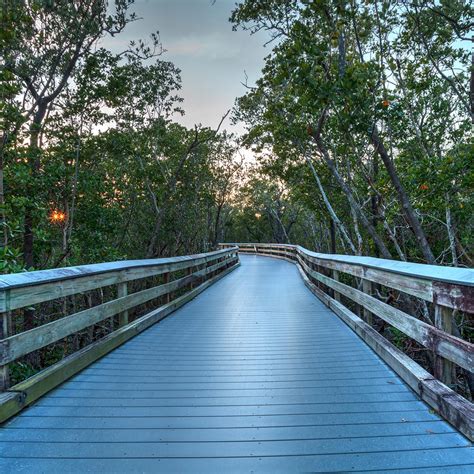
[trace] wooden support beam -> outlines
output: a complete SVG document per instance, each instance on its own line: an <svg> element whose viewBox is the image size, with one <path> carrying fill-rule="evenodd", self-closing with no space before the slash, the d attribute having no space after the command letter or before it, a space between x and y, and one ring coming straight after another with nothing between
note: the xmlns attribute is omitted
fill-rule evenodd
<svg viewBox="0 0 474 474"><path fill-rule="evenodd" d="M368 280L364 279L362 281L362 286L363 292L371 296L373 291L372 282ZM363 308L363 318L367 324L372 325L373 321L372 312L367 309L368 308Z"/></svg>
<svg viewBox="0 0 474 474"><path fill-rule="evenodd" d="M455 368L452 362L441 356L435 356L435 376L445 384L449 386L455 382ZM448 308L439 305L435 305L435 326L439 329L449 334L453 334L453 318L452 311Z"/></svg>
<svg viewBox="0 0 474 474"><path fill-rule="evenodd" d="M332 270L332 278L336 281L338 282L339 280L339 271L337 270ZM341 297L340 293L335 290L333 290L334 292L334 299L339 302L341 301Z"/></svg>
<svg viewBox="0 0 474 474"><path fill-rule="evenodd" d="M0 339L5 339L11 335L12 328L11 325L11 312L7 312L0 314L1 321L0 322ZM10 385L10 380L9 367L8 363L4 363L6 364L0 365L0 391L4 391L8 389Z"/></svg>
<svg viewBox="0 0 474 474"><path fill-rule="evenodd" d="M167 272L163 274L163 278L164 284L168 284L170 281L170 272ZM171 300L171 292L167 292L165 296L165 302L166 304L170 302Z"/></svg>
<svg viewBox="0 0 474 474"><path fill-rule="evenodd" d="M193 274L193 267L188 267L186 271L187 276L189 276ZM193 282L192 279L189 285L189 288L192 289L193 289L194 285L193 286ZM216 260L218 261L221 259Z"/></svg>
<svg viewBox="0 0 474 474"><path fill-rule="evenodd" d="M117 285L117 295L119 299L128 295L128 284L125 282ZM126 310L119 313L119 327L122 327L128 324L129 319L129 315L128 310Z"/></svg>

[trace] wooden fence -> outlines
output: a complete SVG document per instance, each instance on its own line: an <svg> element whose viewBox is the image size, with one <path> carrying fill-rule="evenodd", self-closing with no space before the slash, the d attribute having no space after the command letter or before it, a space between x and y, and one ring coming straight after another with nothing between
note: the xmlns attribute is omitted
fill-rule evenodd
<svg viewBox="0 0 474 474"><path fill-rule="evenodd" d="M193 298L203 290L235 268L239 264L237 248L230 247L209 253L171 258L115 262L5 275L0 278L0 390L0 422L10 417L18 411L102 356L166 316ZM24 381L9 388L9 364L31 353L108 319L113 331ZM15 318L21 318L23 310L31 311L33 306L100 289L114 287L113 299L21 332L14 333ZM145 303L159 301L161 305L129 322L129 312ZM135 291L130 292L130 285L133 281Z"/></svg>
<svg viewBox="0 0 474 474"><path fill-rule="evenodd" d="M474 270L420 264L367 257L320 254L295 245L249 243L220 244L221 248L239 248L239 252L283 258L296 264L308 288L339 316L347 324L404 379L406 383L453 425L472 440L474 436L474 405L451 389L455 376L454 365L472 374L474 370L474 344L453 335L453 311L459 311L468 315L474 313ZM430 351L434 359L434 375L432 375L398 349L372 327L374 316L381 319ZM402 294L416 297L427 308L428 303L434 305L433 318L429 319L429 310L425 312L427 316L423 321L389 304ZM389 290L385 299L380 298L382 287Z"/></svg>

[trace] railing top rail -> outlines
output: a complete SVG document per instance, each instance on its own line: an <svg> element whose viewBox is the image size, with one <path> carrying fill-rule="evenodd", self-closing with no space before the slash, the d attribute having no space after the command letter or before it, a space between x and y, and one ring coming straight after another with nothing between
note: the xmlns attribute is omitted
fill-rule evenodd
<svg viewBox="0 0 474 474"><path fill-rule="evenodd" d="M301 253L318 259L345 264L356 265L371 268L401 275L408 277L434 281L444 282L452 284L468 286L474 286L474 269L466 268L440 266L377 258L373 257L343 255L337 254L326 254L314 252L297 245L281 244L243 243L232 243L232 245L237 246L247 245L252 246L261 246L270 245L296 249Z"/></svg>
<svg viewBox="0 0 474 474"><path fill-rule="evenodd" d="M440 281L468 286L474 286L474 269L455 267L449 267L437 265L432 265L385 259L373 257L323 254L310 251L297 245L298 250L303 253L312 257L324 260L328 260L355 265L360 265L365 267L372 268L410 277L436 281Z"/></svg>
<svg viewBox="0 0 474 474"><path fill-rule="evenodd" d="M297 247L296 245L291 244L287 244L267 243L254 243L250 242L242 243L230 243L224 242L226 243L219 243L219 245L230 245L239 247L240 246L252 246L250 247L257 246L278 246L287 248L291 248L293 249Z"/></svg>
<svg viewBox="0 0 474 474"><path fill-rule="evenodd" d="M61 268L19 273L4 275L0 278L0 292L15 288L26 287L69 280L77 278L136 269L154 268L180 262L190 262L208 257L224 255L232 251L238 250L236 246L206 253L166 258L116 261Z"/></svg>

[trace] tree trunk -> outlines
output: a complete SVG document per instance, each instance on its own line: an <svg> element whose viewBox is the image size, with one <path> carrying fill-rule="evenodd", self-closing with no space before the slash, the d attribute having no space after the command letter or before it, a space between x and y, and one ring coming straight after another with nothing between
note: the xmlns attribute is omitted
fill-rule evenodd
<svg viewBox="0 0 474 474"><path fill-rule="evenodd" d="M348 200L350 207L354 210L363 226L369 234L377 247L379 248L381 254L383 258L391 259L392 257L391 253L385 245L382 239L365 215L360 206L356 201L349 187L339 173L334 162L331 158L326 148L323 143L320 135L314 132L312 135L322 156Z"/></svg>
<svg viewBox="0 0 474 474"><path fill-rule="evenodd" d="M313 164L310 159L305 155L306 161L311 170L320 192L324 203L327 209L332 221L338 229L340 233L343 240L347 243L353 254L357 253L354 245L347 232L343 223L339 219L330 203L328 198Z"/></svg>
<svg viewBox="0 0 474 474"><path fill-rule="evenodd" d="M221 217L222 208L224 203L220 203L217 207L216 214L216 216L214 224L214 233L212 245L212 248L216 248L218 242L219 236L219 232Z"/></svg>
<svg viewBox="0 0 474 474"><path fill-rule="evenodd" d="M331 250L331 254L336 254L336 230L334 221L331 218L330 223L330 232Z"/></svg>
<svg viewBox="0 0 474 474"><path fill-rule="evenodd" d="M415 236L419 247L427 263L432 264L436 263L435 259L425 234L417 217L406 192L399 178L393 162L389 156L387 151L383 143L378 134L377 128L374 126L373 132L371 133L370 138L372 144L382 160L400 200L402 209L411 227L411 229Z"/></svg>
<svg viewBox="0 0 474 474"><path fill-rule="evenodd" d="M0 224L2 229L1 231L3 235L3 240L1 245L5 248L8 244L8 233L6 225L5 199L4 190L4 152L7 140L6 133L4 130L4 135L2 136L2 140L0 152Z"/></svg>
<svg viewBox="0 0 474 474"><path fill-rule="evenodd" d="M446 199L446 223L451 252L452 258L452 265L456 267L459 266L458 258L456 248L455 230L452 221L452 217L448 197Z"/></svg>
<svg viewBox="0 0 474 474"><path fill-rule="evenodd" d="M474 123L474 47L472 52L471 59L471 63L470 84L470 106L471 118L473 125ZM473 42L474 40L474 36L472 40Z"/></svg>
<svg viewBox="0 0 474 474"><path fill-rule="evenodd" d="M37 111L34 116L30 129L29 158L30 172L29 195L31 200L33 196L37 196L37 188L36 183L40 168L40 157L41 149L39 139L43 121L47 111L47 104L39 103ZM34 207L31 201L25 207L23 245L23 255L24 263L26 268L33 268L35 264L34 253Z"/></svg>

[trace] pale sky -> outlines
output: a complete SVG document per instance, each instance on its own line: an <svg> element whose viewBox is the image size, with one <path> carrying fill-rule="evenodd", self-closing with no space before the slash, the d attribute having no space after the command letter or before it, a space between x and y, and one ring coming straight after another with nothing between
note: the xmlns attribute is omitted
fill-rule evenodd
<svg viewBox="0 0 474 474"><path fill-rule="evenodd" d="M167 51L161 58L172 62L181 69L182 88L179 93L184 99L182 106L186 113L184 117L174 117L177 121L188 127L192 127L198 123L215 128L226 111L233 106L235 98L245 93L245 87L240 83L245 81L245 71L248 76L250 85L259 77L265 55L271 51L263 46L267 38L263 32L252 36L248 32L240 30L236 32L232 31L232 25L228 20L235 4L234 0L186 0L136 0L132 8L142 19L128 25L126 29L115 38L107 38L102 45L116 50L125 48L131 40L146 39L153 31L159 31L163 46ZM222 127L240 134L243 130L243 126L231 127L228 118Z"/></svg>

